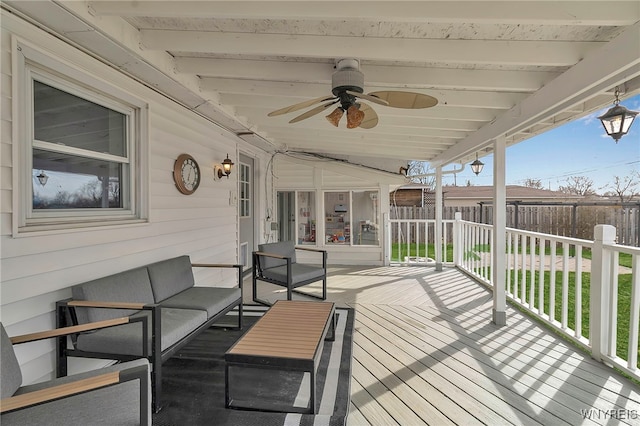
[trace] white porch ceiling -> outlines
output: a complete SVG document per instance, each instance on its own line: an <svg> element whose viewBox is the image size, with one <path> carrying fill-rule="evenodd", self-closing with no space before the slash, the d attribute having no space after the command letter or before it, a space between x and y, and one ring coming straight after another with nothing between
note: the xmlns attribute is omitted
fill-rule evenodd
<svg viewBox="0 0 640 426"><path fill-rule="evenodd" d="M490 152L492 139L505 134L508 146L612 104L614 86L621 85L625 97L640 92L640 1L345 1L335 2L303 1L293 2L255 1L65 1L3 2L15 12L22 12L111 63L235 133L250 131L258 135L248 139L266 150L296 150L343 157L363 156L428 161L435 165L469 160L478 152ZM294 124L287 123L296 113L267 118L267 112L331 93L331 76L336 58L358 58L365 77L365 93L380 90L409 90L436 97L440 103L431 109L409 110L370 104L380 118L374 129L333 128L321 114ZM69 22L70 15L87 28L80 30Z"/></svg>

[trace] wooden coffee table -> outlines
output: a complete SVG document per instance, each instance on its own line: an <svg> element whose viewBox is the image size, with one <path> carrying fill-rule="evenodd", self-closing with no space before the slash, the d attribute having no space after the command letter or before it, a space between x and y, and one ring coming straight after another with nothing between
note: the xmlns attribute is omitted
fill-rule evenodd
<svg viewBox="0 0 640 426"><path fill-rule="evenodd" d="M291 301L279 300L225 353L225 404L227 408L259 409L269 411L283 411L278 409L259 408L235 402L231 394L229 375L229 368L253 368L308 372L310 373L310 403L308 408L290 407L285 412L315 413L316 387L316 374L325 340L335 340L335 303L323 302ZM326 337L330 328L332 335Z"/></svg>

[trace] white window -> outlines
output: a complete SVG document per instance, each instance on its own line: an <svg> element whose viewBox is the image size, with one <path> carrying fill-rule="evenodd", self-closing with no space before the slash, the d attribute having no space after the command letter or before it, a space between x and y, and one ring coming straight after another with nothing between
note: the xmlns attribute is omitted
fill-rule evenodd
<svg viewBox="0 0 640 426"><path fill-rule="evenodd" d="M250 176L251 172L249 165L240 162L239 173L239 185L240 189L239 206L239 217L244 218L250 217L251 213L251 188L250 184L251 180Z"/></svg>
<svg viewBox="0 0 640 426"><path fill-rule="evenodd" d="M101 226L146 220L147 191L146 186L146 158L142 155L147 144L147 105L118 88L47 56L33 48L18 44L19 92L17 110L21 118L20 131L25 143L20 158L22 172L16 179L22 183L18 232L90 226Z"/></svg>

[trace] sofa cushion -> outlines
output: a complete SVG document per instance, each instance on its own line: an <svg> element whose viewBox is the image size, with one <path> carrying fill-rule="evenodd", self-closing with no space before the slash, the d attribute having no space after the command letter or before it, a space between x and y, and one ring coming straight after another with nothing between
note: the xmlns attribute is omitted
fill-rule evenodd
<svg viewBox="0 0 640 426"><path fill-rule="evenodd" d="M208 319L212 317L241 297L241 292L239 288L203 287L192 287L161 302L159 306L163 307L204 310L207 314Z"/></svg>
<svg viewBox="0 0 640 426"><path fill-rule="evenodd" d="M302 282L315 279L320 280L325 274L325 270L321 267L314 266L303 264L296 264L291 265L292 275L292 282L294 286ZM263 271L264 277L285 283L287 282L287 268L286 265L267 269Z"/></svg>
<svg viewBox="0 0 640 426"><path fill-rule="evenodd" d="M77 340L77 348L84 351L97 352L142 356L142 337L141 322L137 322L80 334ZM161 308L161 350L163 351L176 343L195 330L207 320L207 313L203 310ZM150 311L143 311L133 316L149 315L148 326L149 330L148 355L151 356L151 324Z"/></svg>
<svg viewBox="0 0 640 426"><path fill-rule="evenodd" d="M148 273L146 267L140 267L76 285L72 287L72 295L75 300L87 300L111 302L134 302L146 304L153 304L154 300ZM83 323L99 321L132 315L137 310L109 309L87 308L77 308L78 323Z"/></svg>
<svg viewBox="0 0 640 426"><path fill-rule="evenodd" d="M0 394L2 399L12 396L21 385L22 381L22 376L20 366L17 359L11 342L5 330L4 326L0 322Z"/></svg>
<svg viewBox="0 0 640 426"><path fill-rule="evenodd" d="M189 256L185 255L151 264L147 266L156 304L164 300L189 288L194 286L194 281L191 263Z"/></svg>
<svg viewBox="0 0 640 426"><path fill-rule="evenodd" d="M291 258L291 263L296 263L296 255L294 243L291 241L283 241L283 242L260 244L258 247L259 251ZM260 257L260 263L263 270L284 265L286 265L286 260L267 257Z"/></svg>
<svg viewBox="0 0 640 426"><path fill-rule="evenodd" d="M2 425L50 425L54 424L77 425L140 425L140 380L132 380L123 383L80 394L2 415ZM113 372L135 367L146 367L149 371L149 365L147 359L140 359L75 375L63 377L19 388L18 395L71 382L105 373ZM151 405L149 400L146 405L148 409L147 415L151 420ZM147 395L151 395L149 379L145 384L147 388Z"/></svg>

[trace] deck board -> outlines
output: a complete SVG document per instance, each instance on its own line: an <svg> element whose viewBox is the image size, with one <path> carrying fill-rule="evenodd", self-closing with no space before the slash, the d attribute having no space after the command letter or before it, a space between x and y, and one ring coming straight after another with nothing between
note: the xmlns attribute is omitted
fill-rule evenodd
<svg viewBox="0 0 640 426"><path fill-rule="evenodd" d="M429 267L334 267L329 270L327 285L328 301L356 309L351 390L351 410L347 425L383 425L458 424L515 425L610 424L639 425L640 417L640 387L560 338L516 309L507 307L507 327L496 327L491 322L492 294L483 286L456 269L446 268L440 273ZM271 301L287 298L283 288L260 283L259 296ZM599 409L600 418L585 419L580 410ZM603 414L615 409L626 415L615 421ZM251 304L249 277L245 282L245 302ZM320 294L321 284L305 286L304 290ZM310 300L300 295L294 295L294 299Z"/></svg>

